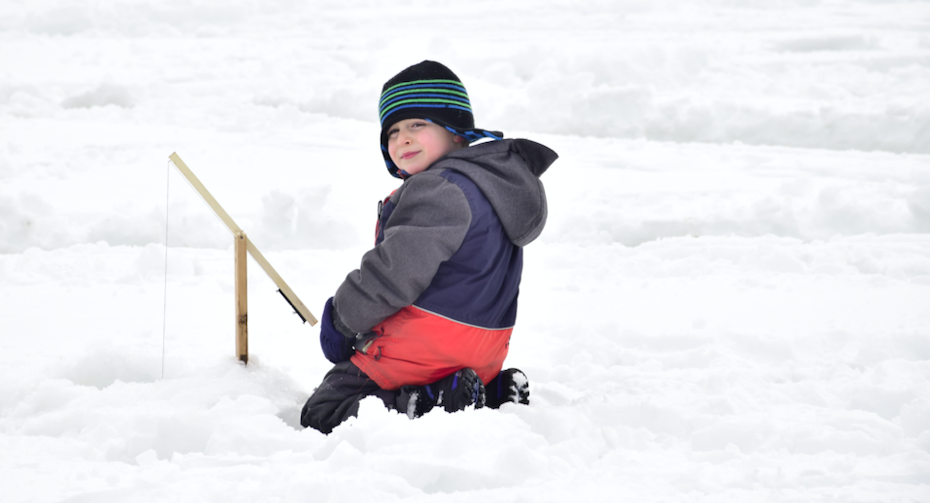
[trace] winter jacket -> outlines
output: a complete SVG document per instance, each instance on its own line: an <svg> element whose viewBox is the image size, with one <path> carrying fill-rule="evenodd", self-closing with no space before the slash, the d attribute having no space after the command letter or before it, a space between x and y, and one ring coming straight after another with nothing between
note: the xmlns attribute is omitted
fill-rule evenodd
<svg viewBox="0 0 930 503"><path fill-rule="evenodd" d="M452 152L421 173L410 176L381 206L375 247L364 255L359 269L350 272L333 297L338 326L345 327L362 337L351 360L383 389L428 384L467 366L474 369L485 383L497 376L506 357L517 310L517 300L522 270L522 248L540 235L547 218L547 202L539 176L556 160L557 154L543 145L527 140L517 139L484 143Z"/></svg>

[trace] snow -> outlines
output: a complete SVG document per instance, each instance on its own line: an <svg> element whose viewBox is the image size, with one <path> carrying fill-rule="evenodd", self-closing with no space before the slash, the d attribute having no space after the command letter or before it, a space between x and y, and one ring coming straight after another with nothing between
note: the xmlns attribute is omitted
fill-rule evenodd
<svg viewBox="0 0 930 503"><path fill-rule="evenodd" d="M923 1L535 1L265 2L198 0L82 2L14 0L0 4L0 455L5 501L806 501L930 501L930 93L930 3ZM318 328L302 325L254 261L249 264L250 364L242 366L233 359L233 260L230 234L166 159L174 151L182 157L315 314L372 242L376 201L394 189L376 145L375 105L383 81L424 57L445 62L466 82L479 125L548 144L562 156L544 177L551 207L547 230L527 250L519 318L507 364L527 372L532 405L429 414L414 421L365 399L359 415L327 436L298 427L298 410L330 366L317 347Z"/></svg>

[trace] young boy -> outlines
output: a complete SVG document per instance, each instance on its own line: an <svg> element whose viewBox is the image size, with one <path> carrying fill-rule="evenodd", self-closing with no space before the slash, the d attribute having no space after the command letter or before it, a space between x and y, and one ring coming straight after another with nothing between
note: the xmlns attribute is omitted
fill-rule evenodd
<svg viewBox="0 0 930 503"><path fill-rule="evenodd" d="M450 413L471 405L497 408L504 402L528 403L529 392L526 377L516 368L501 372L516 317L518 291L522 270L522 248L540 235L546 221L547 204L540 176L558 156L546 147L528 140L502 140L503 133L475 128L467 92L456 74L438 62L424 61L402 71L384 85L380 102L381 148L389 173L404 183L380 204L375 247L363 256L359 269L350 272L322 313L321 344L325 356L336 364L305 404L300 423L326 433L358 411L359 400L375 394L390 408L416 418L439 404ZM471 142L483 138L495 140L471 146Z"/></svg>

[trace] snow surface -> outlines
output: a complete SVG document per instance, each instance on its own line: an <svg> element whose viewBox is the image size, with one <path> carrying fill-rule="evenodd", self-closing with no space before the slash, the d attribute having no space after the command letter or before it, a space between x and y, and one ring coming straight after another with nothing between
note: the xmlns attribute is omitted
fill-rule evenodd
<svg viewBox="0 0 930 503"><path fill-rule="evenodd" d="M5 0L0 5L0 467L4 501L69 502L180 501L705 501L930 502L930 3L810 0L394 1L130 0L99 2ZM550 221L541 239L527 248L519 321L507 363L529 374L533 404L453 414L433 413L413 422L366 399L359 416L327 436L298 427L298 410L329 367L316 345L318 329L301 324L253 261L250 265L250 364L234 360L231 236L166 160L176 150L316 314L371 242L376 202L397 184L384 171L376 140L375 104L383 81L424 57L445 62L464 78L480 125L549 144L562 157L544 177L550 199ZM167 289L165 295L166 209L168 214Z"/></svg>

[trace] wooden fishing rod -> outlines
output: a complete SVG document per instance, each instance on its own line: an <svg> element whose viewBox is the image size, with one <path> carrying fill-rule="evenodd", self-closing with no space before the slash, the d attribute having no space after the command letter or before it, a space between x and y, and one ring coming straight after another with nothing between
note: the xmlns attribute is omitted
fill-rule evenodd
<svg viewBox="0 0 930 503"><path fill-rule="evenodd" d="M249 239L244 231L237 225L180 157L175 152L168 157L175 166L233 234L234 240L235 272L235 314L236 336L236 355L244 364L248 362L247 298L246 253L251 255L278 287L278 291L291 306L303 321L315 325L318 321L300 300L293 291Z"/></svg>

